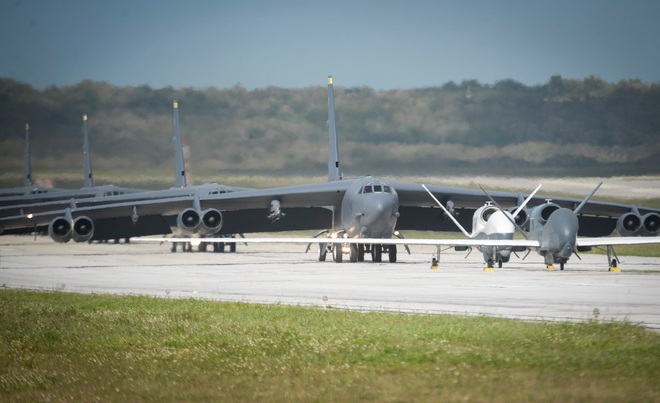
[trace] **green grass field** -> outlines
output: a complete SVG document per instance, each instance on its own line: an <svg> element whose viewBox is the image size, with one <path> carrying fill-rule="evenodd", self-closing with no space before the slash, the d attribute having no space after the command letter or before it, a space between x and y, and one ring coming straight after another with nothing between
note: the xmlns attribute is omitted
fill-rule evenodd
<svg viewBox="0 0 660 403"><path fill-rule="evenodd" d="M160 401L167 400L259 401L660 401L660 334L625 323L533 323L493 318L350 312L330 309L224 303L186 299L176 300L134 296L115 296L38 292L0 289L0 401Z"/></svg>

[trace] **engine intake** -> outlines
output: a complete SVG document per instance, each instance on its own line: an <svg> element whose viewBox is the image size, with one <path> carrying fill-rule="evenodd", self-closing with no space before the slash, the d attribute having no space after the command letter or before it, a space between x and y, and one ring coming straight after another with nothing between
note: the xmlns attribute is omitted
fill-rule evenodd
<svg viewBox="0 0 660 403"><path fill-rule="evenodd" d="M223 218L222 214L219 210L215 209L206 209L202 214L202 231L207 235L212 235L219 231L223 224Z"/></svg>
<svg viewBox="0 0 660 403"><path fill-rule="evenodd" d="M180 213L177 217L177 225L181 230L192 233L196 233L201 227L202 223L200 215L198 211L192 208L187 208Z"/></svg>
<svg viewBox="0 0 660 403"><path fill-rule="evenodd" d="M72 237L72 229L70 221L65 217L57 217L50 222L48 228L48 232L50 237L56 242L62 243L66 243L70 241Z"/></svg>
<svg viewBox="0 0 660 403"><path fill-rule="evenodd" d="M552 213L553 213L561 207L554 203L548 203L546 204L540 205L533 208L530 214L530 230L533 231L540 226L544 226Z"/></svg>
<svg viewBox="0 0 660 403"><path fill-rule="evenodd" d="M656 213L648 213L642 217L642 227L640 233L643 236L657 236L660 232L660 215Z"/></svg>
<svg viewBox="0 0 660 403"><path fill-rule="evenodd" d="M85 242L89 241L92 237L94 233L94 226L93 221L89 218L85 216L76 218L73 222L73 238L75 242Z"/></svg>
<svg viewBox="0 0 660 403"><path fill-rule="evenodd" d="M480 218L481 222L484 223L488 221L492 214L493 214L498 211L497 207L491 206L487 206L481 211Z"/></svg>
<svg viewBox="0 0 660 403"><path fill-rule="evenodd" d="M622 215L618 218L616 228L621 236L635 236L640 235L640 231L642 227L642 218L638 214L631 212Z"/></svg>

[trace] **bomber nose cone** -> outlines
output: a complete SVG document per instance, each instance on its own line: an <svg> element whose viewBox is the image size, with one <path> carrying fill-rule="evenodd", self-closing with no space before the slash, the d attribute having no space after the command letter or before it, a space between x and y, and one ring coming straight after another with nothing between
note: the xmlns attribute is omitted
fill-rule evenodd
<svg viewBox="0 0 660 403"><path fill-rule="evenodd" d="M364 213L360 221L363 231L362 229L363 236L372 237L391 237L396 221L396 200L391 197L383 197L376 202L371 204L369 207Z"/></svg>

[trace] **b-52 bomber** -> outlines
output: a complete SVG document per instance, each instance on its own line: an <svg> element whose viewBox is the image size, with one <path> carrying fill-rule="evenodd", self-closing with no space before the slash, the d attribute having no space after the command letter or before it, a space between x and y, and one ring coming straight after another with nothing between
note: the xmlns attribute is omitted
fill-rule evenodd
<svg viewBox="0 0 660 403"><path fill-rule="evenodd" d="M361 261L368 252L374 262L381 262L385 253L391 262L397 261L397 245L404 245L408 240L396 238L405 230L456 231L456 227L434 203L419 183L391 181L371 176L345 180L340 167L334 108L334 91L332 77L328 78L328 113L329 143L328 182L210 195L199 195L124 202L68 209L65 216L61 211L35 215L32 219L51 224L57 220L69 221L84 218L92 227L97 220L104 219L109 220L130 217L136 222L150 216L176 215L179 228L189 233L197 233L203 225L203 212L212 212L221 217L222 225L214 235L242 233L279 231L277 223L293 228L318 231L315 239L320 246L319 260L325 259L326 253L331 252L334 260L340 263L345 252L351 261ZM580 236L598 237L610 235L614 229L633 235L658 235L660 210L612 203L589 201L582 207L577 216ZM447 213L454 216L465 225L477 208L483 206L487 199L481 191L456 187L428 185L428 189L444 207ZM491 197L504 207L515 210L526 198L521 194L506 192L492 192ZM566 198L552 198L553 203L561 208L575 209L582 200ZM547 196L532 196L528 203L529 209L546 203ZM65 232L50 234L55 239L61 241L75 236ZM308 214L291 214L307 210Z"/></svg>
<svg viewBox="0 0 660 403"><path fill-rule="evenodd" d="M185 212L182 216L162 214L143 216L138 222L136 210L130 217L114 217L107 219L99 218L92 222L86 217L71 216L70 212L84 207L93 208L124 203L147 202L153 200L180 197L192 199L207 195L248 190L248 188L228 186L215 183L198 185L188 185L186 176L179 120L178 101L173 102L173 117L175 152L175 186L169 189L151 191L143 190L128 192L114 186L94 186L90 158L86 117L83 118L84 149L85 159L85 188L78 190L65 190L47 197L22 197L17 199L22 204L12 204L15 198L1 198L0 203L10 204L0 207L0 233L14 233L19 229L40 230L47 230L53 239L59 242L67 242L72 239L78 242L126 238L138 236L168 234L174 231L179 235L212 236L222 225L222 216L214 210L199 210L198 221L188 229L185 225L178 225L178 220L184 220L189 225L195 210ZM310 208L300 212L289 210L290 215L306 222L314 222L319 213ZM293 221L293 226L279 222L269 226L279 231L293 230L298 229ZM54 220L44 221L41 217L56 215ZM217 240L213 246L221 247L222 240Z"/></svg>
<svg viewBox="0 0 660 403"><path fill-rule="evenodd" d="M161 234L170 232L169 217L151 217L138 223L131 220L121 219L97 223L94 232L86 219L72 219L64 222L60 220L50 226L30 219L37 214L58 211L65 212L69 209L85 206L96 206L121 202L181 196L191 196L197 194L216 194L247 189L214 184L188 186L183 155L178 112L178 102L173 103L173 117L175 152L175 186L169 189L158 191L126 188L109 185L95 186L93 178L88 133L88 120L85 114L83 118L84 188L71 190L61 189L47 194L43 192L37 195L19 195L0 197L0 220L10 220L7 229L30 228L46 229L56 232L66 232L66 227L75 226L76 230L71 233L79 241L127 238L133 236ZM205 224L210 228L207 232L212 233L212 227L220 223L214 222L219 218L212 214L205 218ZM30 178L29 147L26 146L26 182ZM29 136L26 131L26 145Z"/></svg>
<svg viewBox="0 0 660 403"><path fill-rule="evenodd" d="M79 199L91 197L100 197L118 195L132 193L143 192L143 189L136 189L120 187L112 185L95 186L92 171L88 132L88 120L87 115L83 115L83 145L84 167L84 180L83 187L79 189L56 189L50 190L46 188L42 190L33 191L27 194L4 195L0 193L0 216L8 216L7 211L12 211L12 207L61 201L73 198ZM29 157L29 146L26 145L26 156L24 182L26 186L31 179L31 173ZM26 144L29 144L27 131L29 126L26 124Z"/></svg>

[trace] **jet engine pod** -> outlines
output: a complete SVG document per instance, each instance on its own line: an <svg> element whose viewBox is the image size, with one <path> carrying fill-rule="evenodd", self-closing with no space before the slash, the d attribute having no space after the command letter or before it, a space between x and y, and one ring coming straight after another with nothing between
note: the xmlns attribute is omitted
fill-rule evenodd
<svg viewBox="0 0 660 403"><path fill-rule="evenodd" d="M73 222L73 238L75 242L85 242L89 241L92 237L94 233L94 225L91 219L87 217L82 216L77 218Z"/></svg>
<svg viewBox="0 0 660 403"><path fill-rule="evenodd" d="M72 229L70 221L65 217L57 217L50 222L48 228L48 232L50 237L55 241L61 243L65 243L70 241L72 237Z"/></svg>
<svg viewBox="0 0 660 403"><path fill-rule="evenodd" d="M657 236L660 232L660 215L656 213L648 213L641 218L642 224L643 224L640 230L640 234L643 236Z"/></svg>
<svg viewBox="0 0 660 403"><path fill-rule="evenodd" d="M180 213L177 217L177 225L181 230L192 233L196 233L200 229L201 225L201 220L200 215L198 211L192 208L187 208Z"/></svg>
<svg viewBox="0 0 660 403"><path fill-rule="evenodd" d="M219 210L210 208L202 212L202 226L203 230L206 234L210 235L214 234L221 229L223 222L223 218L222 214Z"/></svg>
<svg viewBox="0 0 660 403"><path fill-rule="evenodd" d="M639 235L642 227L642 218L638 214L631 212L622 215L618 218L616 226L617 230L621 236L634 236Z"/></svg>

